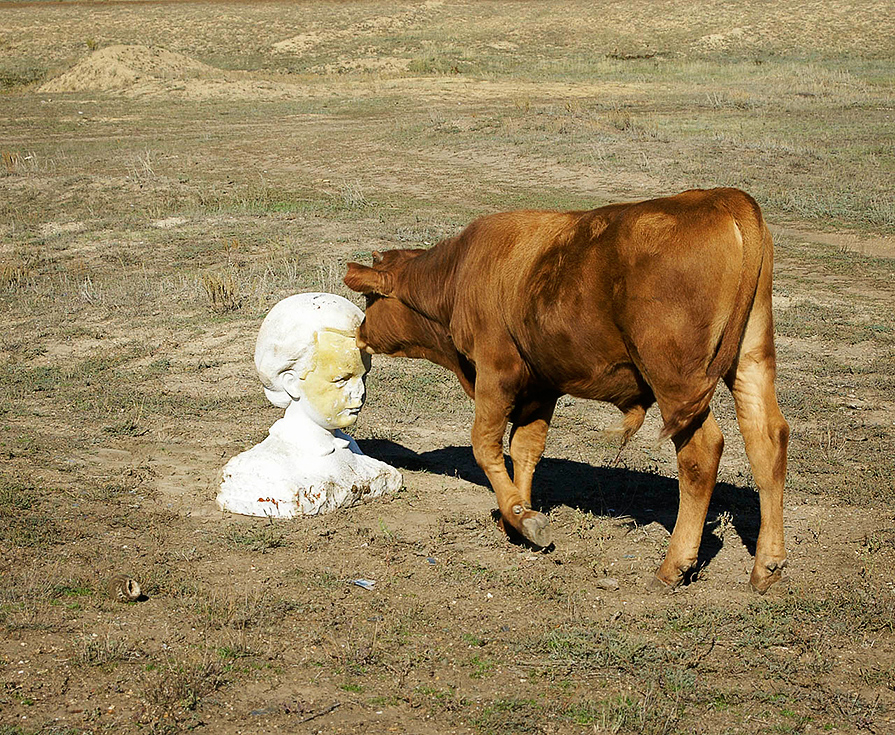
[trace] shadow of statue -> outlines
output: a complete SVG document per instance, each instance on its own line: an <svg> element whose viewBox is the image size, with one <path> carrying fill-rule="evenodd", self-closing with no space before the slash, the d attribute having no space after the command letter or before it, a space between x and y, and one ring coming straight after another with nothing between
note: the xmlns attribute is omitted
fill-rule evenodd
<svg viewBox="0 0 895 735"><path fill-rule="evenodd" d="M545 513L561 504L600 516L629 517L640 526L659 522L670 534L677 518L679 492L677 479L656 473L617 467L604 467L558 458L543 458L538 465L534 479L532 506ZM388 440L358 440L362 451L403 470L420 471L456 477L489 488L485 473L478 467L470 446L450 446L420 453ZM722 547L721 540L712 532L720 525L722 514L726 511L730 513L732 524L750 553L754 555L760 520L758 494L752 489L719 481L714 490L700 549L697 571L714 558Z"/></svg>

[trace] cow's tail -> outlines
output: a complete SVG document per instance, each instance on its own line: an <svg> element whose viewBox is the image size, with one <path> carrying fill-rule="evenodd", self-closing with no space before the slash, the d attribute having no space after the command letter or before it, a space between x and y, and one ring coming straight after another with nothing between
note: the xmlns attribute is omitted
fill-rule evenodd
<svg viewBox="0 0 895 735"><path fill-rule="evenodd" d="M747 322L753 305L766 248L772 248L771 237L762 217L758 204L747 195L737 192L744 198L728 208L742 239L743 249L741 272L733 305L715 351L706 369L705 389L691 401L680 407L671 415L663 417L664 425L659 437L659 442L683 432L707 415L718 379L729 371L736 361Z"/></svg>
<svg viewBox="0 0 895 735"><path fill-rule="evenodd" d="M646 413L645 407L641 405L635 405L624 410L624 415L621 421L616 425L604 430L604 433L609 437L620 437L622 449L627 444L630 439L640 428L644 421Z"/></svg>
<svg viewBox="0 0 895 735"><path fill-rule="evenodd" d="M737 357L742 339L755 296L761 270L766 245L770 247L770 235L765 225L758 204L748 197L744 207L737 207L736 211L731 211L735 224L741 235L743 243L743 256L741 272L733 307L724 328L715 353L708 365L706 373L709 378L719 378L729 371Z"/></svg>

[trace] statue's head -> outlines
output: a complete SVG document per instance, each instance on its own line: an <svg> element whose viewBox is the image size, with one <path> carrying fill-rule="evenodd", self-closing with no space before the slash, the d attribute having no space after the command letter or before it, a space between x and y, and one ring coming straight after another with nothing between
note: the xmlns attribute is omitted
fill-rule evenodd
<svg viewBox="0 0 895 735"><path fill-rule="evenodd" d="M256 343L255 364L267 396L274 405L285 409L295 401L311 420L329 430L342 429L354 424L365 400L365 377L370 365L368 355L361 353L356 344L357 330L363 318L361 310L349 301L337 295L324 293L306 293L288 297L275 305L262 323Z"/></svg>

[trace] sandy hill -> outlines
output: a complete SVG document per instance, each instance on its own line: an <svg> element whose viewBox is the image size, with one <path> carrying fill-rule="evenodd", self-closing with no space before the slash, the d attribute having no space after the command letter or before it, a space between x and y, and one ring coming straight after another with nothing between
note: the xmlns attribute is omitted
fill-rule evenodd
<svg viewBox="0 0 895 735"><path fill-rule="evenodd" d="M68 71L42 85L40 91L50 93L92 91L112 91L132 89L138 87L166 87L174 83L200 79L221 79L226 75L222 71L186 56L159 48L139 45L114 45L96 51Z"/></svg>

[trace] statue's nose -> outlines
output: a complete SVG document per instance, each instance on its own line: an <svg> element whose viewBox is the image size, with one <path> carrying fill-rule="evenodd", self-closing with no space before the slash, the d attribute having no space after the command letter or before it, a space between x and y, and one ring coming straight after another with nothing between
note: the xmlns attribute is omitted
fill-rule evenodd
<svg viewBox="0 0 895 735"><path fill-rule="evenodd" d="M350 388L350 399L353 407L358 408L363 405L365 396L365 384L362 379L357 381L357 383Z"/></svg>

